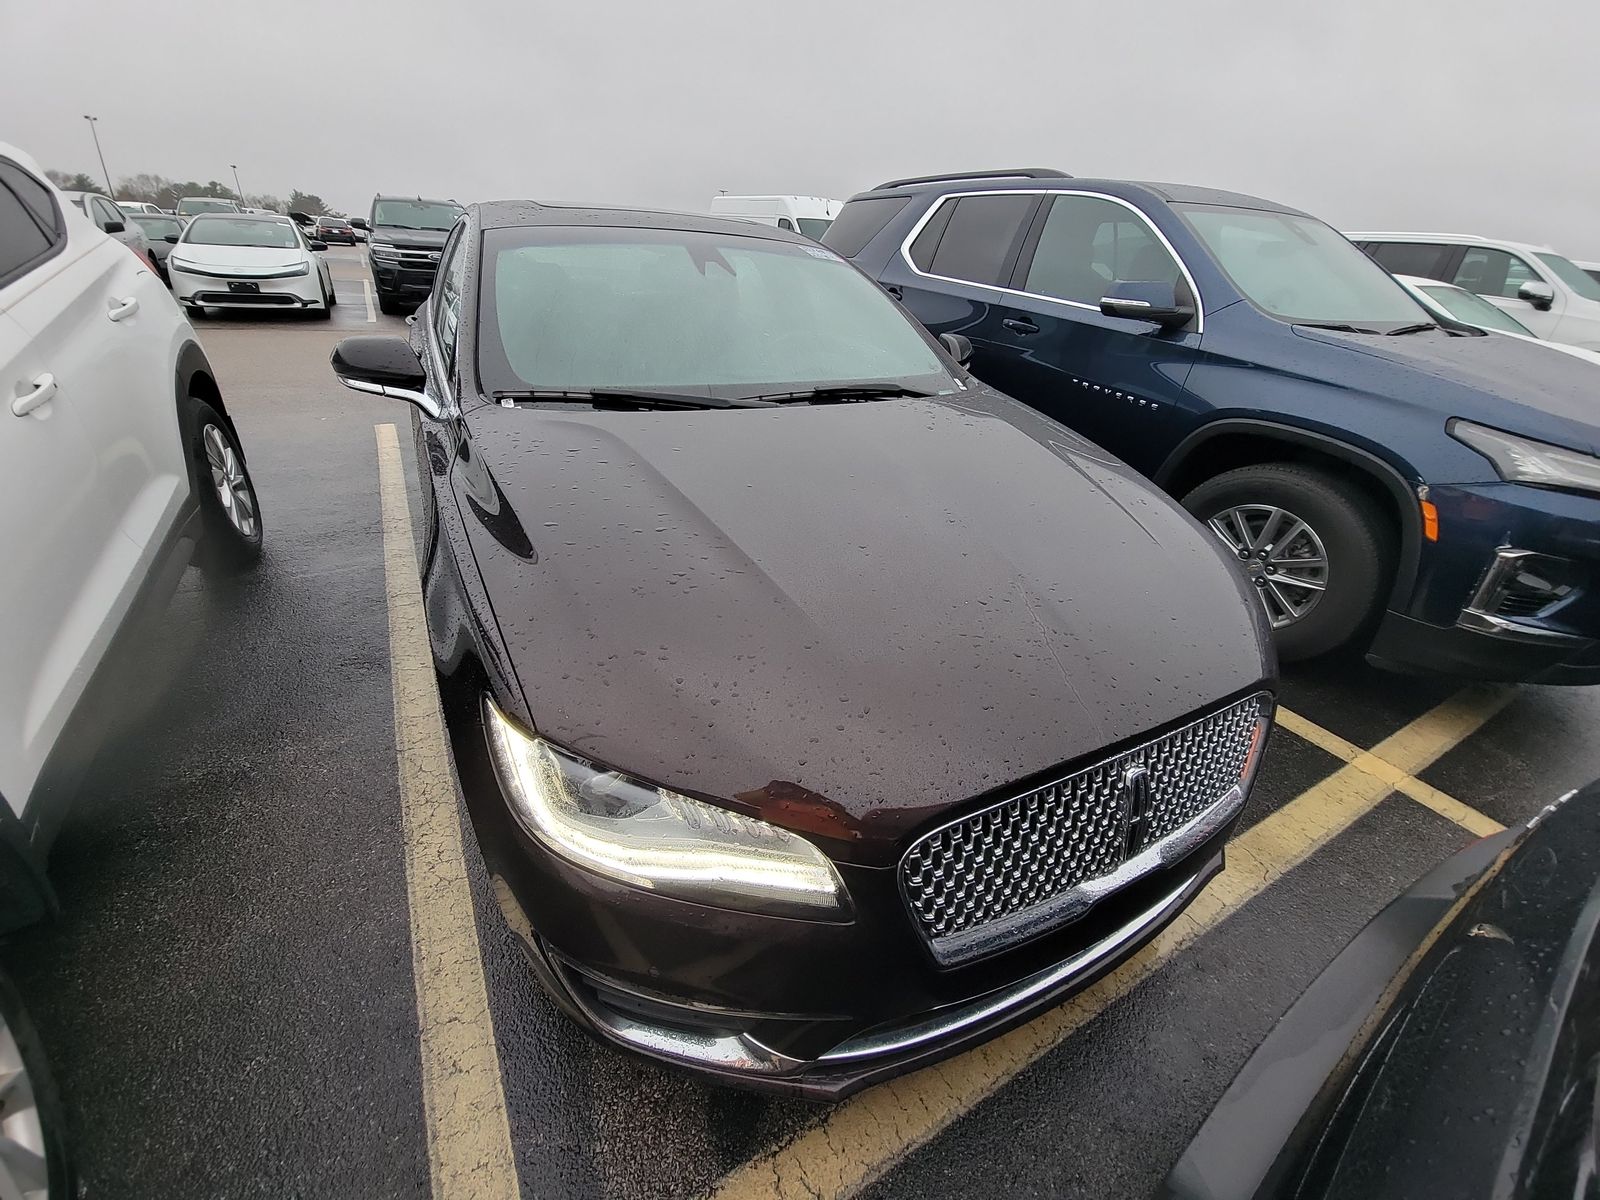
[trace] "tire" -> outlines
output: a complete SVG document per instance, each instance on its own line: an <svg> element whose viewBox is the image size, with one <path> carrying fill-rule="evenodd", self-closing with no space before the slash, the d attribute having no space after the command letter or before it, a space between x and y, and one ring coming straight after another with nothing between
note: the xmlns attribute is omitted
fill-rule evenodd
<svg viewBox="0 0 1600 1200"><path fill-rule="evenodd" d="M403 315L404 307L399 301L379 291L378 296L378 305L381 312L387 315Z"/></svg>
<svg viewBox="0 0 1600 1200"><path fill-rule="evenodd" d="M330 281L326 297L326 304L329 309L337 305L338 301L335 289Z"/></svg>
<svg viewBox="0 0 1600 1200"><path fill-rule="evenodd" d="M225 577L242 573L255 565L262 555L263 531L259 501L241 449L229 424L206 403L195 399L188 424L188 450L194 469L200 507L205 526L199 564L213 577ZM223 493L228 492L232 503L224 505Z"/></svg>
<svg viewBox="0 0 1600 1200"><path fill-rule="evenodd" d="M1183 498L1184 507L1213 531L1244 568L1267 613L1280 659L1287 662L1314 658L1352 642L1377 617L1392 573L1394 536L1378 503L1324 471L1294 464L1272 463L1234 469L1202 483Z"/></svg>
<svg viewBox="0 0 1600 1200"><path fill-rule="evenodd" d="M191 321L198 320L204 320L209 317L209 313L207 309L201 306L187 306L186 312Z"/></svg>
<svg viewBox="0 0 1600 1200"><path fill-rule="evenodd" d="M0 975L0 1073L22 1072L22 1078L12 1083L7 1096L4 1125L0 1125L0 1143L7 1151L19 1145L44 1160L43 1180L21 1163L22 1156L0 1152L0 1195L26 1195L46 1186L49 1200L65 1200L76 1195L77 1189L61 1100L35 1028L10 980Z"/></svg>

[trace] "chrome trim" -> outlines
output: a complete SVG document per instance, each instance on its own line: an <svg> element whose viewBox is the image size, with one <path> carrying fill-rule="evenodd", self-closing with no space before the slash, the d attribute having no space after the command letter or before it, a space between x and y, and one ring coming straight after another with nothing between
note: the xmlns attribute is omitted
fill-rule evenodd
<svg viewBox="0 0 1600 1200"><path fill-rule="evenodd" d="M178 273L209 278L246 280L251 281L265 279L294 278L311 274L310 264L305 263L293 268L282 267L267 269L241 268L225 270L214 270L173 262L169 253L168 262L169 271L175 269Z"/></svg>
<svg viewBox="0 0 1600 1200"><path fill-rule="evenodd" d="M1506 578L1528 557L1542 557L1538 552L1502 545L1496 549L1494 556L1467 606L1463 609L1456 624L1458 628L1490 636L1549 645L1585 643L1592 639L1498 616L1493 611L1503 597Z"/></svg>
<svg viewBox="0 0 1600 1200"><path fill-rule="evenodd" d="M1176 864L1220 831L1242 811L1246 797L1243 788L1237 785L1191 821L1106 874L1088 880L1034 906L968 929L925 942L940 964L953 965L977 959L992 950L1021 943L1048 930L1077 919L1095 905L1148 873Z"/></svg>
<svg viewBox="0 0 1600 1200"><path fill-rule="evenodd" d="M819 1062L849 1061L899 1051L946 1037L991 1020L1071 982L1175 914L1181 908L1201 876L1197 873L1131 921L1060 963L995 992L950 1009L940 1011L915 1024L877 1033L869 1032L848 1040L821 1056Z"/></svg>
<svg viewBox="0 0 1600 1200"><path fill-rule="evenodd" d="M1100 313L1098 305L1053 297L1012 288L943 276L921 271L910 258L910 246L943 204L969 196L1020 195L1037 196L1080 196L1108 201L1125 207L1147 226L1176 262L1189 286L1195 302L1194 334L1204 332L1204 301L1193 276L1186 264L1166 236L1140 208L1123 198L1099 192L1065 188L1040 188L1036 189L983 189L946 193L924 213L901 244L899 253L904 265L917 276L1044 302Z"/></svg>
<svg viewBox="0 0 1600 1200"><path fill-rule="evenodd" d="M425 393L378 384L356 378L339 375L335 377L346 387L361 392L404 401L413 404L433 419L439 419L441 415L440 407L433 398Z"/></svg>

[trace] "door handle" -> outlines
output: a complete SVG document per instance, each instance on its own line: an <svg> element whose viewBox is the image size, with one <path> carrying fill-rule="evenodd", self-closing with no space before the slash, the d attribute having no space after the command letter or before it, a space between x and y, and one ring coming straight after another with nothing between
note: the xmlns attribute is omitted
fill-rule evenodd
<svg viewBox="0 0 1600 1200"><path fill-rule="evenodd" d="M113 301L107 313L108 319L114 322L122 320L138 311L139 305L138 299L134 297L130 297L117 301Z"/></svg>
<svg viewBox="0 0 1600 1200"><path fill-rule="evenodd" d="M11 405L11 411L17 416L25 416L53 400L57 392L57 383L53 374L45 373L33 379L31 390L15 397Z"/></svg>
<svg viewBox="0 0 1600 1200"><path fill-rule="evenodd" d="M1039 327L1035 324L1026 320L1011 318L1006 318L1001 321L1004 327L1020 335L1030 335L1039 331Z"/></svg>

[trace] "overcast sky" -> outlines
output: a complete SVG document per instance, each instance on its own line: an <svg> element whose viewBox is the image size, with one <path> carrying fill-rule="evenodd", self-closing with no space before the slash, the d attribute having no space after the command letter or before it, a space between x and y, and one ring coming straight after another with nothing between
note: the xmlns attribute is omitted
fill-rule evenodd
<svg viewBox="0 0 1600 1200"><path fill-rule="evenodd" d="M1051 165L1076 174L1180 181L1251 192L1306 209L1341 227L1467 231L1550 244L1576 258L1600 259L1600 155L1596 149L1600 4L1592 0L1365 0L1043 1L1036 3L851 0L598 0L561 4L453 0L81 0L63 4L0 0L0 134L54 168L100 173L83 113L94 113L113 177L139 172L228 181L235 161L246 192L318 191L332 205L360 215L378 189L482 200L516 195L704 209L716 190L844 196L895 175L1010 165Z"/></svg>

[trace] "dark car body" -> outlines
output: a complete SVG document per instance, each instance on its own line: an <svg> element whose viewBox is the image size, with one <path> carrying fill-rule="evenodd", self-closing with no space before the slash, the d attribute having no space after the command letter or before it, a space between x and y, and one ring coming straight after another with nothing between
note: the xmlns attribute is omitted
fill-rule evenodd
<svg viewBox="0 0 1600 1200"><path fill-rule="evenodd" d="M318 217L314 229L309 230L307 236L328 243L337 242L353 246L358 242L355 231L347 220L340 218Z"/></svg>
<svg viewBox="0 0 1600 1200"><path fill-rule="evenodd" d="M1215 808L1178 835L1178 769L1202 747L1217 795L1246 740L1253 761L1271 706L1272 676L1257 606L1193 520L1134 473L1063 428L968 377L919 329L954 382L950 395L734 410L610 411L579 403L501 406L483 395L478 326L493 319L478 293L485 241L508 230L584 238L594 230L753 239L835 261L807 239L738 221L508 203L470 207L446 246L444 275L465 280L459 297L436 292L410 335L443 413L415 418L426 533L423 591L449 731L469 811L502 901L545 987L580 1023L618 1045L744 1085L835 1097L983 1039L1057 1001L1144 943L1217 872L1238 807ZM523 729L632 778L793 832L824 853L849 896L844 919L803 920L685 902L605 878L554 853L514 820L486 740L484 696ZM1119 841L1078 909L946 962L910 899L907 851L946 831L1060 811L1072 795L1084 797L1056 832L1092 842L1145 821L1147 853L1125 860ZM1048 864L1067 854L1045 829L1017 886L1049 892ZM1146 808L1131 807L1147 767Z"/></svg>
<svg viewBox="0 0 1600 1200"><path fill-rule="evenodd" d="M1391 549L1387 584L1357 644L1378 665L1474 677L1566 683L1600 683L1600 495L1506 482L1489 460L1449 434L1448 423L1460 418L1589 455L1600 453L1600 417L1594 367L1523 341L1440 330L1407 337L1373 336L1281 320L1253 302L1230 277L1183 210L1188 206L1306 216L1258 198L1191 186L1066 177L1055 171L896 181L852 198L823 240L876 279L933 333L960 333L972 341L974 374L1091 438L1179 497L1229 469L1267 462L1308 463L1379 508ZM1189 321L1167 327L1022 290L1051 205L1086 196L1116 205L1142 236L1159 242L1181 269L1178 291L1198 300ZM991 223L977 282L918 268L919 236L949 237L953 201L1001 196L1017 210L1011 219Z"/></svg>
<svg viewBox="0 0 1600 1200"><path fill-rule="evenodd" d="M1375 918L1294 1004L1245 1066L1172 1171L1161 1194L1171 1200L1211 1200L1445 1197L1593 1197L1600 1193L1596 1154L1600 1118L1600 785L1591 785L1550 807L1529 824L1477 842L1437 868Z"/></svg>
<svg viewBox="0 0 1600 1200"><path fill-rule="evenodd" d="M421 304L431 290L448 228L416 228L407 223L385 222L386 201L458 207L452 200L424 200L417 196L376 195L367 222L368 261L380 307L386 312L398 311L400 306Z"/></svg>
<svg viewBox="0 0 1600 1200"><path fill-rule="evenodd" d="M170 285L167 269L167 259L173 247L173 243L167 240L168 234L180 235L185 224L184 220L175 216L130 212L129 220L140 227L146 234L152 259L161 278Z"/></svg>

